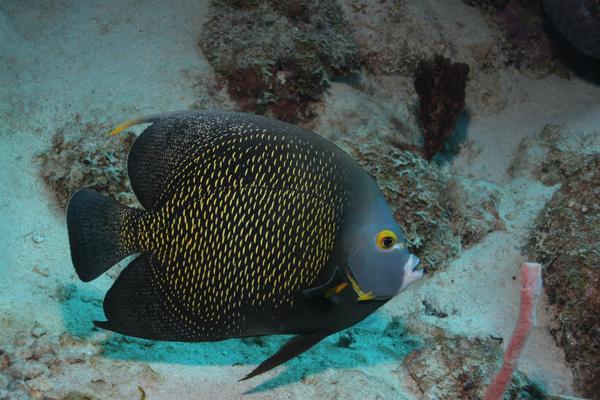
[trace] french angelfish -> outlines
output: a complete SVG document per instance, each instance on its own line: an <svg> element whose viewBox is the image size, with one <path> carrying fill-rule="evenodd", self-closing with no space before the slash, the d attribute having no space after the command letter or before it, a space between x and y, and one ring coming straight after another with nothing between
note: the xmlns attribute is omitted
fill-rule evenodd
<svg viewBox="0 0 600 400"><path fill-rule="evenodd" d="M242 379L259 375L306 351L327 336L356 324L422 275L418 258L408 252L404 236L373 179L341 149L314 133L286 123L251 114L210 111L186 111L136 119L119 125L112 133L117 133L135 124L151 123L133 143L128 158L128 176L143 210L126 207L112 199L84 188L75 193L68 204L67 221L72 261L80 280L92 281L128 255L139 254L122 272L103 300L106 321L94 321L98 327L131 336L166 341L212 341L268 334L296 334L275 354Z"/></svg>

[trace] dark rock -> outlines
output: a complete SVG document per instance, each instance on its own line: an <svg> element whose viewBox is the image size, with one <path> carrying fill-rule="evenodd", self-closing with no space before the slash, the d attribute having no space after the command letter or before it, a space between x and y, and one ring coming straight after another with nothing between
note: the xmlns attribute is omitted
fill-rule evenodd
<svg viewBox="0 0 600 400"><path fill-rule="evenodd" d="M424 136L424 155L427 160L431 160L434 154L442 150L455 128L458 115L464 107L465 101L465 89L469 73L469 65L462 63L454 63L443 57L438 55L431 59L420 61L415 72L414 86L419 97L418 117Z"/></svg>

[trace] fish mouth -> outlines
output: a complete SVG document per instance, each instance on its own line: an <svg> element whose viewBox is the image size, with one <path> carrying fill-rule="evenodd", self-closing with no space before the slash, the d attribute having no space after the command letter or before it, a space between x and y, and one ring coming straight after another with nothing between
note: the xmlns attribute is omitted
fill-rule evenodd
<svg viewBox="0 0 600 400"><path fill-rule="evenodd" d="M404 267L404 277L400 291L401 291L422 277L424 273L424 269L420 265L420 259L411 253Z"/></svg>
<svg viewBox="0 0 600 400"><path fill-rule="evenodd" d="M410 254L409 259L407 262L409 264L408 267L409 268L413 267L412 268L412 272L421 271L425 272L424 271L419 258L412 254Z"/></svg>

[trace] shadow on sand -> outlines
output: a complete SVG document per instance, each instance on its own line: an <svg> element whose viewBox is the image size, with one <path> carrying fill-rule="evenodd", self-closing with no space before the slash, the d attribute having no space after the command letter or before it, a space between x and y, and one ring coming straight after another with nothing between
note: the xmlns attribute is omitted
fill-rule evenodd
<svg viewBox="0 0 600 400"><path fill-rule="evenodd" d="M360 323L344 331L330 336L305 353L289 361L277 370L277 374L262 382L255 378L258 385L244 393L248 394L267 391L299 381L328 369L352 369L358 366L365 368L382 363L398 364L404 357L420 345L419 339L408 334L403 324L396 321L392 323L377 312ZM218 365L239 367L239 378L244 377L256 365L272 355L280 348L290 336L284 335L277 335L226 340L218 342L205 342L189 343L156 341L124 336L116 333L107 338L95 339L103 351L102 356L109 359L154 363L163 363L193 366L213 366ZM103 320L102 300L104 292L81 285L70 284L66 290L70 293L63 303L63 316L69 334L92 341L100 330L91 325L93 320Z"/></svg>

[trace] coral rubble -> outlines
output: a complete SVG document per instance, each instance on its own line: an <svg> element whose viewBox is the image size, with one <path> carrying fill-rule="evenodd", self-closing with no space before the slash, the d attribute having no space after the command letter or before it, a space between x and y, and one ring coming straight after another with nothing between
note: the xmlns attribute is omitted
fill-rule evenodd
<svg viewBox="0 0 600 400"><path fill-rule="evenodd" d="M425 143L424 152L426 160L431 160L435 153L442 149L455 128L458 115L464 107L465 101L465 90L470 67L465 63L455 63L437 54L433 59L420 61L415 72L415 88L419 98L418 117L423 131Z"/></svg>
<svg viewBox="0 0 600 400"><path fill-rule="evenodd" d="M284 121L295 122L312 116L309 105L318 100L332 77L349 77L358 68L357 49L351 37L349 27L335 0L316 2L305 0L290 0L282 2L267 0L246 2L232 1L213 2L211 14L205 25L200 41L200 47L215 70L227 81L229 95L238 102L242 110L267 114Z"/></svg>
<svg viewBox="0 0 600 400"><path fill-rule="evenodd" d="M552 332L559 345L563 347L568 361L573 367L576 386L584 395L595 396L600 392L600 301L600 207L598 200L600 196L600 155L595 155L588 164L582 167L565 182L542 211L536 221L536 227L529 241L528 252L530 258L544 264L545 290L557 313L557 325Z"/></svg>

